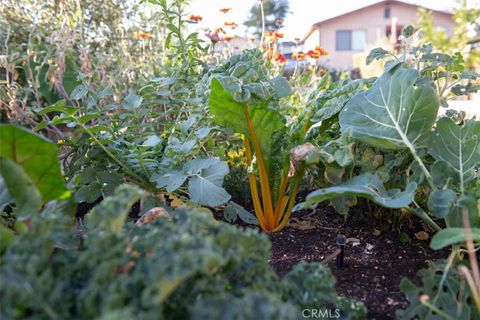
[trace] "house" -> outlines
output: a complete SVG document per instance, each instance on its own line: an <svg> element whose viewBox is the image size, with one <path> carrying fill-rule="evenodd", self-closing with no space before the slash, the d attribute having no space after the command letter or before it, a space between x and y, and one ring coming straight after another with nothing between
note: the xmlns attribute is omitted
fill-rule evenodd
<svg viewBox="0 0 480 320"><path fill-rule="evenodd" d="M331 54L323 62L331 67L339 69L351 69L354 65L354 57L356 54L380 45L388 38L393 43L397 41L402 29L408 25L414 23L417 18L417 10L422 7L416 5L395 0L386 0L328 19L315 23L304 38L306 48L319 45L328 51ZM452 14L447 12L428 9L432 12L433 18L438 27L444 29L447 34L453 34L453 25Z"/></svg>

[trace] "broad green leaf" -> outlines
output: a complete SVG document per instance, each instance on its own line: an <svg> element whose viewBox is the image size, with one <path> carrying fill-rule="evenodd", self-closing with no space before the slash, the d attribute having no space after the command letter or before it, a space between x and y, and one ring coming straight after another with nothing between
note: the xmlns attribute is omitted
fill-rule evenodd
<svg viewBox="0 0 480 320"><path fill-rule="evenodd" d="M42 203L57 199L62 199L68 197L70 193L66 188L57 157L57 149L55 144L38 135L30 132L24 129L9 125L2 124L0 127L0 159L7 159L20 166L26 175L36 187L42 196ZM7 184L10 185L7 179L8 169L2 167L1 173ZM8 187L11 195L16 198L15 194Z"/></svg>
<svg viewBox="0 0 480 320"><path fill-rule="evenodd" d="M188 186L189 195L191 200L200 204L214 207L227 202L232 197L221 187L224 177L229 171L227 164L217 158L205 158L203 159L196 159L190 162L185 165L185 172L190 176Z"/></svg>
<svg viewBox="0 0 480 320"><path fill-rule="evenodd" d="M251 139L247 121L244 111L244 104L237 101L245 98L240 85L233 77L219 77L219 79L213 78L211 82L211 92L209 101L210 107L210 111L214 118L215 123L221 126L231 128L234 132L243 134ZM251 119L265 159L268 161L270 157L271 147L271 138L274 133L281 130L285 125L285 120L277 111L269 109L265 106L248 105L248 112Z"/></svg>
<svg viewBox="0 0 480 320"><path fill-rule="evenodd" d="M194 176L189 179L188 188L189 195L191 200L197 203L208 206L213 207L220 205L228 201L231 197L225 190L212 182L205 177L199 176Z"/></svg>
<svg viewBox="0 0 480 320"><path fill-rule="evenodd" d="M367 198L380 205L389 208L402 208L408 206L413 200L417 185L413 182L407 185L406 189L403 191L396 189L386 190L382 183L373 175L369 173L365 173L339 185L327 188L317 190L309 194L304 202L296 206L296 210L309 207L317 203L340 196L355 196Z"/></svg>
<svg viewBox="0 0 480 320"><path fill-rule="evenodd" d="M439 218L444 218L451 212L454 207L457 196L455 192L449 189L444 189L442 190L438 190L434 191L429 195L428 204L429 209L431 213L435 216Z"/></svg>
<svg viewBox="0 0 480 320"><path fill-rule="evenodd" d="M436 119L439 106L439 99L433 87L426 84L415 85L420 76L417 70L411 69L399 64L383 74L368 91L357 94L351 99L340 113L339 120L342 132L351 130L352 137L356 138L372 146L384 149L396 150L408 148L414 153L414 146L429 133Z"/></svg>
<svg viewBox="0 0 480 320"><path fill-rule="evenodd" d="M433 250L438 250L451 245L456 244L461 244L466 242L465 228L447 228L441 230L434 235L431 241L430 246ZM480 228L471 228L472 236L472 241L480 241Z"/></svg>
<svg viewBox="0 0 480 320"><path fill-rule="evenodd" d="M4 157L0 157L0 172L5 182L5 184L16 205L15 212L19 217L25 217L39 212L42 206L42 196L39 190L35 184L22 168L13 161Z"/></svg>
<svg viewBox="0 0 480 320"><path fill-rule="evenodd" d="M439 120L429 143L429 153L437 160L445 161L452 168L456 171L456 177L460 182L460 187L463 190L465 183L474 178L474 169L480 165L480 122L471 119L466 121L463 127L459 127L452 119L446 117Z"/></svg>
<svg viewBox="0 0 480 320"><path fill-rule="evenodd" d="M443 161L436 161L431 168L431 174L433 182L439 189L443 189L449 183L454 182L458 182L459 178L456 173L452 166L450 166L447 162Z"/></svg>
<svg viewBox="0 0 480 320"><path fill-rule="evenodd" d="M167 192L172 192L176 190L182 186L189 177L182 171L172 170L162 175L152 174L151 181L156 183L156 188L161 188L166 187Z"/></svg>

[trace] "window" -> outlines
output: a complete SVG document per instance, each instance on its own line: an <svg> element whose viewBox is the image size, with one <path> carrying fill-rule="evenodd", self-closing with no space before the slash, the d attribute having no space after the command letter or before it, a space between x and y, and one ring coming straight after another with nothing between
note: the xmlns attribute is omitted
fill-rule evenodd
<svg viewBox="0 0 480 320"><path fill-rule="evenodd" d="M384 18L388 19L389 17L390 19L390 12L391 14L390 10L390 7L385 7L384 10Z"/></svg>
<svg viewBox="0 0 480 320"><path fill-rule="evenodd" d="M360 51L365 49L366 45L366 30L338 30L336 33L336 51Z"/></svg>
<svg viewBox="0 0 480 320"><path fill-rule="evenodd" d="M350 51L351 49L351 31L347 31L341 30L343 31L337 31L336 34L336 50L339 51Z"/></svg>

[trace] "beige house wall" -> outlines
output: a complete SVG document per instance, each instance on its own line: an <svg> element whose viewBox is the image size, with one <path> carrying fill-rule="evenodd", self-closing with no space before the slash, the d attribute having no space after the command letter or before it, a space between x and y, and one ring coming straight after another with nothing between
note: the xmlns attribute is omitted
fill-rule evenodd
<svg viewBox="0 0 480 320"><path fill-rule="evenodd" d="M417 7L400 3L393 3L389 4L390 10L390 18L384 18L384 9L386 5L381 3L362 9L319 23L315 26L317 30L306 40L306 46L311 46L318 44L324 48L329 52L329 56L323 61L333 68L344 69L352 68L355 54L360 51L336 51L336 30L366 30L367 40L367 48L380 43L385 39L387 26L391 25L393 17L397 18L397 25L404 27L415 22L417 18ZM433 12L433 17L437 26L446 30L447 34L453 34L453 22L449 14L438 12Z"/></svg>

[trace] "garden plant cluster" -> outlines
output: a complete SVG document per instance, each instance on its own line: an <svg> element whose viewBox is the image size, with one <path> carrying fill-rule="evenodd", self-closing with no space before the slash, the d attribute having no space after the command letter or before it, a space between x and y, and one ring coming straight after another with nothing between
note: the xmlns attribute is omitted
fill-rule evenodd
<svg viewBox="0 0 480 320"><path fill-rule="evenodd" d="M318 64L283 77L285 59L275 48L281 33L262 33L260 43L236 55L211 49L218 43L230 41L218 29L206 35L212 42L204 42L198 33L187 33L187 26L203 19L186 11L188 0L149 0L156 10L149 18L153 29L147 31L126 25L121 33L112 27L122 19L117 10L146 22L136 7L113 7L95 11L95 1L86 9L77 0L40 8L46 14L34 23L31 12L12 7L4 13L11 18L0 24L7 30L0 60L2 67L0 143L0 317L8 319L303 319L302 310L332 309L340 319L365 319L368 311L363 303L335 293L335 279L328 267L317 262L301 262L281 278L270 267L271 244L267 234L284 230L293 215L327 201L340 215L349 216L352 207L365 199L391 214L400 210L434 234L430 243L432 250L450 249L444 260L431 261L426 269L419 270L417 282L404 278L399 285L411 304L396 314L401 319L480 319L480 276L478 257L480 238L480 122L453 110L438 118L439 108L448 108L448 100L478 91L480 74L467 69L463 55L440 52L431 44L420 41L422 31L410 25L403 30L400 51L392 52L377 47L367 56L367 63L384 63L384 73L377 78L353 79L343 73L327 70ZM319 47L293 57L315 60L329 54ZM237 26L231 21L224 28Z"/></svg>

